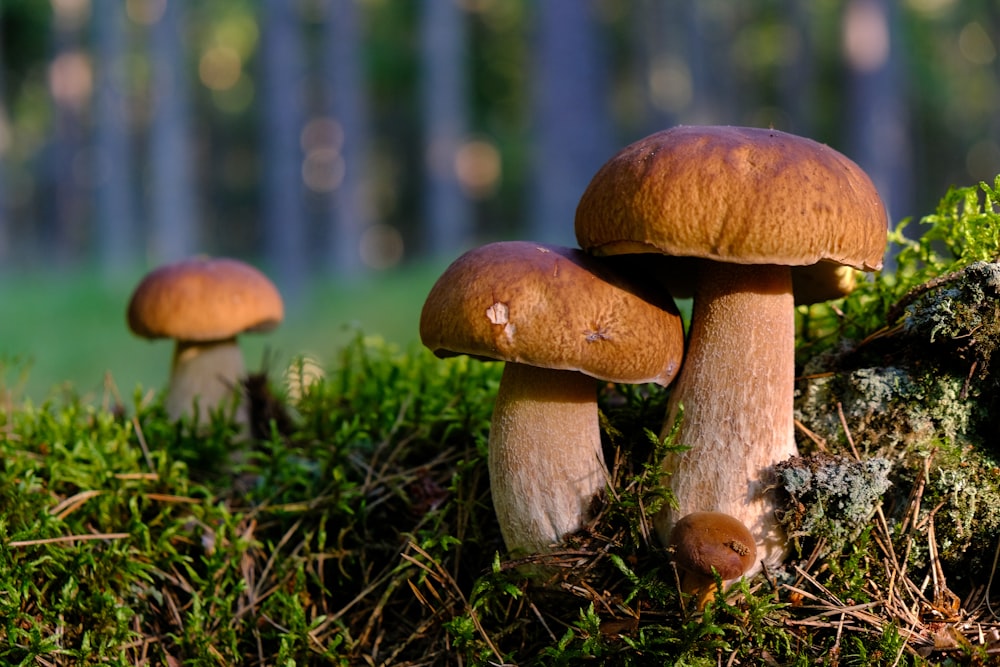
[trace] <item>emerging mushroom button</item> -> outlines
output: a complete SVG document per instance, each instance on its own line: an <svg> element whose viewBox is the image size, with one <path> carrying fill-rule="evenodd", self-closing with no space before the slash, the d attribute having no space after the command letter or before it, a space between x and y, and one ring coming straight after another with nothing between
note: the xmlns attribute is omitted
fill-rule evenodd
<svg viewBox="0 0 1000 667"><path fill-rule="evenodd" d="M673 560L681 575L681 588L683 592L695 595L697 608L701 611L716 592L715 573L724 583L738 578L753 568L756 558L754 539L747 528L738 520L726 514L717 512L694 512L683 517L673 525L668 544Z"/></svg>
<svg viewBox="0 0 1000 667"><path fill-rule="evenodd" d="M237 389L245 375L243 358L236 341L237 335L246 332L262 332L275 328L283 319L283 302L276 288L263 274L253 267L233 259L198 257L162 266L149 273L136 287L127 309L128 324L133 333L144 338L172 338L176 342L165 406L172 419L191 414L197 402L201 421L206 420L210 412L234 400L237 406L236 420L246 422L245 406L241 405Z"/></svg>
<svg viewBox="0 0 1000 667"><path fill-rule="evenodd" d="M459 354L506 362L493 413L489 443L489 467L493 500L506 546L515 555L544 551L586 523L594 495L602 491L609 476L601 449L595 378L611 382L669 384L680 366L683 338L680 319L670 297L644 294L645 290L609 268L608 263L571 249L525 242L504 242L486 245L466 253L449 266L430 291L421 315L420 334L424 345L441 357Z"/></svg>
<svg viewBox="0 0 1000 667"><path fill-rule="evenodd" d="M684 411L678 441L691 449L668 457L663 466L679 506L663 510L654 523L663 542L680 517L699 510L725 511L750 528L764 564L775 566L787 553L787 540L776 521L766 479L773 464L797 454L793 434L794 332L794 285L808 282L814 299L841 296L846 288L840 264L866 271L880 269L887 236L887 217L879 195L864 172L843 155L817 142L778 131L754 128L689 126L659 132L624 148L599 170L581 198L576 215L576 235L582 248L596 255L655 253L674 257L686 267L680 280L676 271L663 278L677 297L693 292L694 302L685 363L671 396L665 430L671 428L681 405Z"/></svg>

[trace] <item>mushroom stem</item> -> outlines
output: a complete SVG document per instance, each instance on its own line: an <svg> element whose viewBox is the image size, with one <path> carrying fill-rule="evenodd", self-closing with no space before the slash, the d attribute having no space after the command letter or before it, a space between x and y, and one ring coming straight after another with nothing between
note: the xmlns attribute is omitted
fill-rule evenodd
<svg viewBox="0 0 1000 667"><path fill-rule="evenodd" d="M176 341L170 379L165 404L168 415L175 420L192 413L196 400L199 406L199 422L207 422L212 410L235 405L237 423L246 424L245 406L238 392L242 392L241 381L246 374L243 357L235 337L223 340L203 342Z"/></svg>
<svg viewBox="0 0 1000 667"><path fill-rule="evenodd" d="M681 579L681 591L694 596L695 607L696 611L701 612L714 597L718 588L714 577L688 572L682 574Z"/></svg>
<svg viewBox="0 0 1000 667"><path fill-rule="evenodd" d="M574 371L544 369L508 361L504 369L494 409L489 440L489 470L493 500L502 534L509 552L520 555L548 550L566 534L582 527L590 517L590 506L595 494L604 489L608 476L601 447L595 379Z"/></svg>
<svg viewBox="0 0 1000 667"><path fill-rule="evenodd" d="M758 561L746 576L759 572L761 559L768 566L777 565L787 553L787 539L775 517L775 501L767 486L768 471L774 464L797 454L793 424L794 360L794 310L789 267L782 266L725 264L702 260L694 302L688 352L669 402L664 433L674 422L679 406L684 406L678 441L691 449L667 457L662 465L679 506L662 510L654 521L661 539L667 540L674 522L691 512L708 510L727 513L747 525L757 544Z"/></svg>

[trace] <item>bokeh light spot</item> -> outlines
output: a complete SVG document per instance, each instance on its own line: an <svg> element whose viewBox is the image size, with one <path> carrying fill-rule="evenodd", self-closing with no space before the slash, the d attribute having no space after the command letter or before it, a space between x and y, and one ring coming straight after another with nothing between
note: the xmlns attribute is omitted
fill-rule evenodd
<svg viewBox="0 0 1000 667"><path fill-rule="evenodd" d="M54 99L59 103L79 110L85 106L89 99L93 89L93 73L90 60L86 54L81 51L69 51L55 57L48 69L49 88Z"/></svg>
<svg viewBox="0 0 1000 667"><path fill-rule="evenodd" d="M242 60L238 52L229 46L221 45L215 45L204 51L199 61L199 76L204 85L213 90L226 90L236 85L242 75Z"/></svg>
<svg viewBox="0 0 1000 667"><path fill-rule="evenodd" d="M993 62L996 57L996 48L990 36L979 22L974 21L967 24L961 31L958 38L959 49L963 57L972 64L981 65L987 65Z"/></svg>
<svg viewBox="0 0 1000 667"><path fill-rule="evenodd" d="M456 152L454 162L455 173L461 186L467 195L473 198L484 198L494 193L499 186L502 170L502 163L500 153L496 146L490 141L482 139L475 139L463 143Z"/></svg>
<svg viewBox="0 0 1000 667"><path fill-rule="evenodd" d="M398 229L390 225L377 223L364 230L360 240L360 255L364 265L377 270L384 270L396 266L402 259L404 255L404 244L402 236Z"/></svg>
<svg viewBox="0 0 1000 667"><path fill-rule="evenodd" d="M877 70L887 62L890 50L890 34L886 16L882 9L872 0L855 0L848 5L843 20L842 46L845 58L852 67L862 72L871 72Z"/></svg>

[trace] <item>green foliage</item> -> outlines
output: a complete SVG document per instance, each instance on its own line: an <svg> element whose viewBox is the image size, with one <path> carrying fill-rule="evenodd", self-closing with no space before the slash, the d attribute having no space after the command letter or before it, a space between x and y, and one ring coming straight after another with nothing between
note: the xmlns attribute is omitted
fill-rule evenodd
<svg viewBox="0 0 1000 667"><path fill-rule="evenodd" d="M978 261L996 262L1000 253L1000 212L996 209L1000 200L1000 175L992 186L984 182L975 187L951 188L938 204L935 213L922 218L921 223L929 227L915 240L909 240L903 234L905 223L891 236L891 240L901 246L897 260L897 268L892 281L898 290L904 290ZM902 297L903 291L897 291L897 296Z"/></svg>
<svg viewBox="0 0 1000 667"><path fill-rule="evenodd" d="M833 475L834 489L816 489L800 464L785 468L783 480L793 499L786 517L789 526L816 538L812 556L823 562L824 574L812 581L832 607L868 603L885 606L876 633L870 630L837 643L837 651L852 651L852 664L882 664L887 660L921 664L921 658L944 652L957 664L986 646L945 620L943 635L923 629L933 641L913 636L911 628L921 626L904 609L916 603L909 594L887 595L884 582L934 581L929 603L941 619L986 617L981 607L961 608L980 582L992 576L994 548L1000 533L996 435L1000 388L995 371L995 352L1000 342L1000 210L1000 179L993 183L949 190L932 214L921 219L926 229L919 239L907 239L902 224L890 237L898 249L894 268L868 281L838 305L819 306L803 312L801 355L806 358L797 390L796 414L811 445L825 452L863 458L855 467L890 461L889 486L881 502L881 513L855 538L842 528L859 522L831 516L831 509L870 506L866 494L873 490L872 470ZM860 488L862 494L837 495L836 487Z"/></svg>
<svg viewBox="0 0 1000 667"><path fill-rule="evenodd" d="M110 285L98 272L81 272L70 279L63 273L18 271L17 280L0 280L0 391L7 388L15 398L27 397L37 402L61 393L78 394L84 402L112 403L117 400L128 400L138 385L150 393L166 385L172 352L170 340L146 341L129 333L123 313L131 290L141 276L139 270ZM248 367L269 372L277 385L285 368L301 355L335 363L338 351L351 343L358 329L378 332L388 342L407 347L417 340L417 322L425 295L442 270L440 264L412 264L398 271L382 273L347 283L316 279L294 307L289 307L284 323L266 335L245 335L239 339ZM72 344L68 343L67 332L72 332Z"/></svg>
<svg viewBox="0 0 1000 667"><path fill-rule="evenodd" d="M891 270L882 271L862 283L838 304L820 304L809 308L800 332L802 340L809 342L821 341L824 345L805 345L806 350L813 355L837 339L861 340L882 327L893 324L889 319L894 307L915 288L977 262L997 262L1000 245L1000 212L996 209L1000 198L1000 175L992 185L982 181L978 186L951 188L939 202L934 213L921 218L920 225L924 228L918 238L911 238L906 233L910 220L905 220L889 233L889 255L893 257Z"/></svg>
<svg viewBox="0 0 1000 667"><path fill-rule="evenodd" d="M1000 342L1000 271L997 262L1000 251L1000 179L992 185L950 189L932 213L921 220L926 232L918 239L905 239L902 226L891 236L900 248L894 269L866 283L844 301L838 320L839 344L811 358L805 365L796 406L798 419L836 451L844 451L847 430L861 453L891 460L893 489L886 502L887 520L906 523L911 501L916 503L914 520L923 525L934 515L938 558L952 570L952 584L966 586L977 576L985 576L1000 529L996 464L1000 452L995 445L1000 389L995 371L995 352ZM897 538L915 568L927 568L932 557L927 541L908 534ZM828 507L814 497L805 514L823 513ZM826 526L813 526L802 531L827 536ZM907 500L910 490L918 488L925 497ZM816 351L809 344L802 351Z"/></svg>
<svg viewBox="0 0 1000 667"><path fill-rule="evenodd" d="M462 530L464 541L446 532L457 528L456 513L484 512L489 503L479 476L468 473L472 461L480 465L499 368L466 360L443 363L424 353L405 355L382 342L358 337L344 349L339 366L307 391L296 407L296 433L257 443L239 443L234 427L217 418L206 427L167 422L161 404L137 399L134 417L89 407L74 397L68 403L24 404L3 412L0 440L0 522L6 539L0 548L0 659L6 664L29 662L133 664L142 651L161 664L172 658L191 664L274 664L339 663L356 654L374 614L369 603L358 604L357 614L337 606L376 590L388 607L377 632L393 635L412 631L406 606L393 601L403 592L407 604L417 604L405 588L387 586L396 572L411 573L398 557L412 535L435 557L447 557L462 544L474 554L477 541L495 547L500 537L483 520Z"/></svg>

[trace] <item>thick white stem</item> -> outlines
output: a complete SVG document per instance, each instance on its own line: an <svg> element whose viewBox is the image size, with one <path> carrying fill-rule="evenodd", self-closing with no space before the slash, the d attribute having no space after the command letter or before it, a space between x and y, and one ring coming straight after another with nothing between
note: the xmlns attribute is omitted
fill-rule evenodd
<svg viewBox="0 0 1000 667"><path fill-rule="evenodd" d="M717 511L727 513L743 522L756 539L758 560L770 567L781 563L787 552L787 538L776 522L774 496L767 485L769 471L774 464L797 454L793 422L794 362L794 308L789 267L733 265L706 262L702 265L694 305L688 350L679 377L671 395L665 431L672 426L679 405L684 407L678 442L691 448L686 452L668 456L663 465L667 480L677 499L680 508L663 510L654 521L661 540L667 540L672 526L679 518L693 511ZM761 569L758 564L747 576Z"/></svg>
<svg viewBox="0 0 1000 667"><path fill-rule="evenodd" d="M515 363L506 363L494 409L489 442L489 469L493 501L506 546L511 553L517 555L546 551L564 535L582 527L590 517L590 506L595 495L605 488L608 474L601 449L595 379L573 371L542 369Z"/></svg>
<svg viewBox="0 0 1000 667"><path fill-rule="evenodd" d="M207 422L211 412L222 407L236 406L236 419L238 423L246 423L245 402L241 400L243 390L241 384L246 374L243 357L235 338L226 340L201 343L178 341L175 348L169 385L165 403L166 410L172 420L191 415L196 401L199 409L199 422Z"/></svg>

